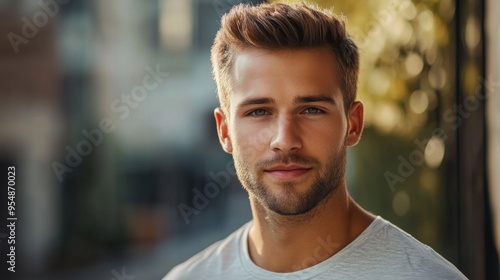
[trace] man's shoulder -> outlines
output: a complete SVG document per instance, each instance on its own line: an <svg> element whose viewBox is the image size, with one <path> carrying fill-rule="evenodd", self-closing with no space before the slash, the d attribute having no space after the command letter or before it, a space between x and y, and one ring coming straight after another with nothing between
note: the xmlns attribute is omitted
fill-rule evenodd
<svg viewBox="0 0 500 280"><path fill-rule="evenodd" d="M216 242L197 254L193 256L189 259L173 268L162 280L201 279L208 278L202 276L212 276L218 271L222 271L231 269L239 259L240 249L240 240L246 229L250 226L251 222L245 224L224 239Z"/></svg>
<svg viewBox="0 0 500 280"><path fill-rule="evenodd" d="M436 252L430 247L424 244L393 224L377 216L377 227L373 231L363 247L364 254L372 255L373 264L376 266L383 263L383 267L386 271L389 267L395 274L404 275L411 278L422 276L429 277L433 279L466 279L460 271L452 264Z"/></svg>

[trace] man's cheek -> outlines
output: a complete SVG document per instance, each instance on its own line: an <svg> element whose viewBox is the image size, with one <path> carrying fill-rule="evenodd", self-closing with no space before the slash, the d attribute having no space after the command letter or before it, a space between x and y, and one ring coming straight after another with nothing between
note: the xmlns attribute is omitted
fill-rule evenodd
<svg viewBox="0 0 500 280"><path fill-rule="evenodd" d="M239 159L242 161L247 162L254 158L257 153L257 151L255 147L251 145L244 145L240 147L239 147L238 151L241 158Z"/></svg>
<svg viewBox="0 0 500 280"><path fill-rule="evenodd" d="M248 135L241 135L238 137L233 138L237 141L233 141L233 146L236 151L241 155L247 157L253 157L256 153L257 150L255 144L255 137L247 134Z"/></svg>
<svg viewBox="0 0 500 280"><path fill-rule="evenodd" d="M274 133L273 129L272 129L268 127L265 127L260 129L259 128L258 132L254 138L254 144L261 145L265 145L266 143L270 143Z"/></svg>

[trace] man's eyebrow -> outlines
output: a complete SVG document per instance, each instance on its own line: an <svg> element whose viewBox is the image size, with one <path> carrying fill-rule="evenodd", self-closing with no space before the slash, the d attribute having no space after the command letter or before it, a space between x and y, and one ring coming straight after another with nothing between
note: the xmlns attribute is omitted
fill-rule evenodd
<svg viewBox="0 0 500 280"><path fill-rule="evenodd" d="M335 105L337 103L336 102L332 97L328 96L325 96L320 95L316 96L298 96L294 98L294 102L295 104L300 103L304 103L321 102L325 102L330 103Z"/></svg>
<svg viewBox="0 0 500 280"><path fill-rule="evenodd" d="M271 98L248 98L239 103L237 107L240 108L251 105L268 104L274 104L275 102L275 100Z"/></svg>

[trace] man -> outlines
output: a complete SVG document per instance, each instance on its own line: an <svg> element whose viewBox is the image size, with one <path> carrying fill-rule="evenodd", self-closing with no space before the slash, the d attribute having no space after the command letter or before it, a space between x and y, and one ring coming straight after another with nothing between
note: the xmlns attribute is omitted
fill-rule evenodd
<svg viewBox="0 0 500 280"><path fill-rule="evenodd" d="M301 4L293 7L283 4L263 4L259 6L238 5L225 15L211 51L214 77L217 84L221 107L215 109L218 137L225 152L232 154L239 179L249 195L253 219L225 239L216 243L172 270L164 279L354 279L466 279L455 267L428 247L385 220L362 209L348 194L345 179L347 147L357 145L363 129L363 104L356 100L356 88L359 65L359 57L356 45L346 32L344 21L327 12Z"/></svg>

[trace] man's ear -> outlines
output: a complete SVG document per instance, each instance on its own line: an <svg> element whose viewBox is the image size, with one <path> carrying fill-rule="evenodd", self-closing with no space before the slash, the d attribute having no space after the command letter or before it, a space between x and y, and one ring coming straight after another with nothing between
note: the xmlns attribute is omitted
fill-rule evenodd
<svg viewBox="0 0 500 280"><path fill-rule="evenodd" d="M349 125L347 133L347 137L346 142L348 146L355 146L359 142L363 130L364 116L364 111L363 104L359 101L355 101L352 105L349 111L348 116L348 125Z"/></svg>
<svg viewBox="0 0 500 280"><path fill-rule="evenodd" d="M229 133L227 121L228 121L223 111L220 107L219 107L214 110L214 114L216 122L216 126L219 139L221 145L224 151L230 154L232 153L233 149Z"/></svg>

